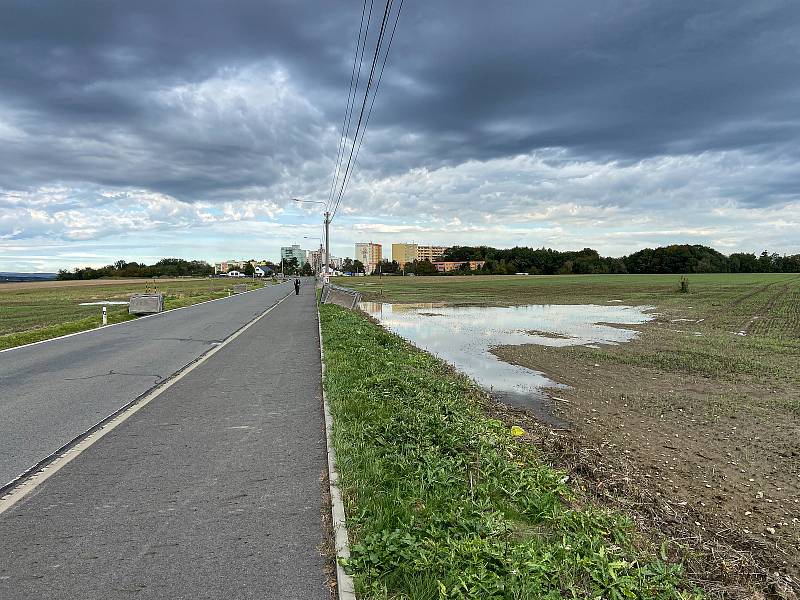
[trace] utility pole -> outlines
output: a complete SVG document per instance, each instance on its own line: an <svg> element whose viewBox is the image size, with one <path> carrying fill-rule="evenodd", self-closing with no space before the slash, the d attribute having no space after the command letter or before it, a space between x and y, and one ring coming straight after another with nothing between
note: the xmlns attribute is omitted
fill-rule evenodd
<svg viewBox="0 0 800 600"><path fill-rule="evenodd" d="M330 211L327 211L324 213L325 219L325 275L324 277L325 283L328 283L330 278L329 269L330 260L329 239Z"/></svg>
<svg viewBox="0 0 800 600"><path fill-rule="evenodd" d="M324 213L325 237L325 265L324 278L326 283L328 282L330 275L329 265L330 259L330 246L329 227L331 220L331 213L327 209ZM298 198L292 198L292 201L300 203L328 204L324 201L305 200Z"/></svg>

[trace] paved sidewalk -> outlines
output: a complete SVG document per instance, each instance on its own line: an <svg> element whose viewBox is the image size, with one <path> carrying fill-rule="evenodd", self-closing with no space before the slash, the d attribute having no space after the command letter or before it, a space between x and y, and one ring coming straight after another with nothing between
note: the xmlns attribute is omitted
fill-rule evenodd
<svg viewBox="0 0 800 600"><path fill-rule="evenodd" d="M103 438L0 517L0 598L19 599L250 599L284 599L323 600L329 598L319 546L323 540L321 477L326 470L324 423L321 404L319 349L313 287L306 286L299 297L292 295L242 335Z"/></svg>

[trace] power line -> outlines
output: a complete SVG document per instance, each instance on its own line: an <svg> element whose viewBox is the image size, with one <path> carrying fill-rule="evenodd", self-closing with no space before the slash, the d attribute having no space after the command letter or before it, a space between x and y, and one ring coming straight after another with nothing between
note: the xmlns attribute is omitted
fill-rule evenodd
<svg viewBox="0 0 800 600"><path fill-rule="evenodd" d="M345 185L351 174L354 166L353 158L356 148L356 144L359 139L359 133L363 138L362 127L362 122L364 122L364 114L374 79L376 68L383 44L389 18L394 0L387 0L381 24L376 43L369 77L365 87L364 96L360 109L359 116L348 158L341 180L341 185L339 189L333 211L334 216L337 211L344 193ZM385 66L385 61L388 56L388 45L387 51L384 55L383 61ZM400 14L398 10L395 22L395 27ZM401 1L400 8L402 8L402 0ZM373 103L375 97L373 93Z"/></svg>
<svg viewBox="0 0 800 600"><path fill-rule="evenodd" d="M373 80L379 53L386 27L387 20L391 5L393 0L387 0L377 39L369 76L364 92L364 97L360 109L359 116L344 173L341 180L342 184L337 194L333 212L335 214L337 210L343 194L344 183L347 178L350 171L355 148L361 129L365 108Z"/></svg>
<svg viewBox="0 0 800 600"><path fill-rule="evenodd" d="M342 192L339 199L343 196L356 165L361 146L366 135L366 131L380 86L383 74L392 44L402 8L404 0L400 0L389 40L383 58L379 74L365 122L362 134L357 146L353 162L353 167L347 175L343 183ZM335 216L339 204L338 200L331 219Z"/></svg>
<svg viewBox="0 0 800 600"><path fill-rule="evenodd" d="M364 25L364 16L366 12L367 0L364 0L354 56L347 102L337 152L337 156L333 173L326 210L327 211L332 203L345 146L356 96L366 44L373 7L374 0L371 0L365 29ZM362 29L364 35L362 40Z"/></svg>

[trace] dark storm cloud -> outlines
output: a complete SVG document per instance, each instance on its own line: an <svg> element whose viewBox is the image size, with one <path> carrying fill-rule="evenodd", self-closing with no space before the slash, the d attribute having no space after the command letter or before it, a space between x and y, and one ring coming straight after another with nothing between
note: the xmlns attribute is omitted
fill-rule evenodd
<svg viewBox="0 0 800 600"><path fill-rule="evenodd" d="M416 83L420 93L403 94L400 85L386 96L403 99L379 111L384 124L403 123L413 129L438 134L445 142L436 146L436 153L453 156L445 149L455 147L459 158L485 158L557 145L593 155L634 158L663 153L694 152L717 149L774 147L795 142L798 137L797 101L800 97L800 4L789 1L746 3L714 2L569 2L553 3L428 3L407 21L392 67Z"/></svg>
<svg viewBox="0 0 800 600"><path fill-rule="evenodd" d="M559 2L460 0L425 2L407 0L360 164L363 173L384 176L421 166L433 167L506 157L551 147L568 149L570 156L632 163L649 156L739 150L771 160L795 158L800 127L799 4L791 0L750 3L576 0ZM29 190L56 181L142 187L187 200L244 198L290 180L324 189L338 138L361 2L236 1L35 2L4 2L0 29L0 187ZM747 195L746 202L772 202L792 193L796 180L771 182Z"/></svg>

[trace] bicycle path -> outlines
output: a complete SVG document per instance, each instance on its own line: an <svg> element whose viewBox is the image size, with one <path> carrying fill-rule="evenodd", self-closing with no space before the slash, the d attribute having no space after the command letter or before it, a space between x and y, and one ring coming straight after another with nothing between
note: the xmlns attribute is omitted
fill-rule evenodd
<svg viewBox="0 0 800 600"><path fill-rule="evenodd" d="M298 296L291 295L250 328L101 439L0 516L0 597L19 599L206 599L286 599L321 600L329 598L320 546L322 542L323 475L327 472L323 413L321 400L319 342L313 286L306 286Z"/></svg>

